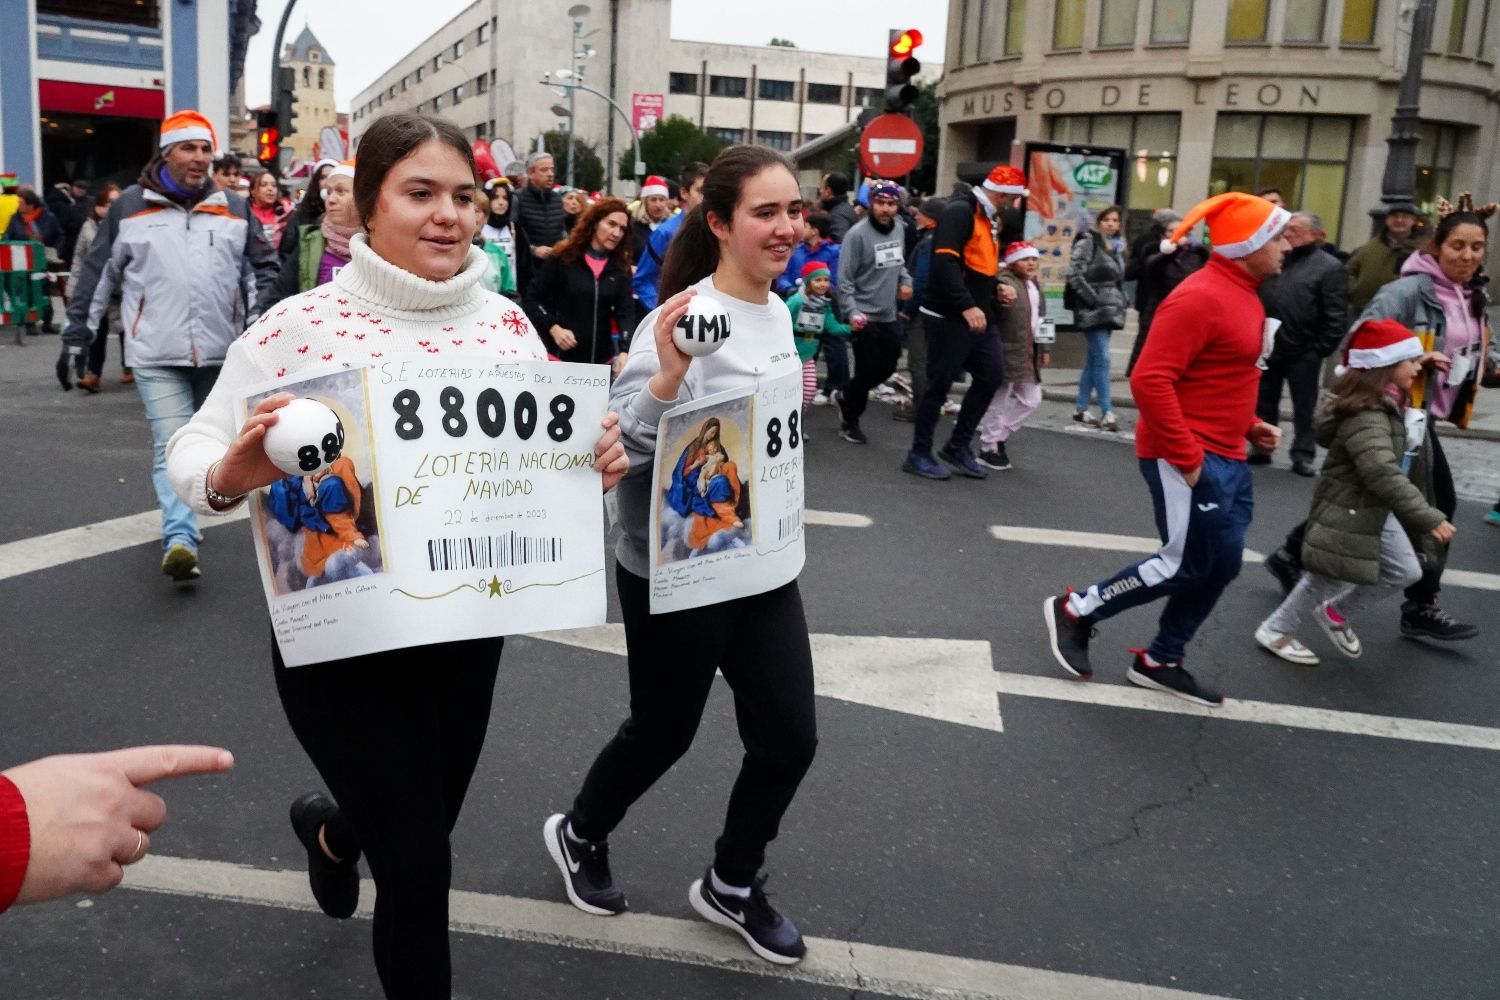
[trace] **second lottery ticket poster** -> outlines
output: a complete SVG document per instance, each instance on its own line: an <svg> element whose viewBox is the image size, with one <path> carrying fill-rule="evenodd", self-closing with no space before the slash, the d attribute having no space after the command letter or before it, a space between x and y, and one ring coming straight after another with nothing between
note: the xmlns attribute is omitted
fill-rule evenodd
<svg viewBox="0 0 1500 1000"><path fill-rule="evenodd" d="M651 528L651 609L653 614L693 608L768 591L796 579L805 562L801 371L673 408L661 420L653 473L653 514Z"/></svg>
<svg viewBox="0 0 1500 1000"><path fill-rule="evenodd" d="M498 362L492 358L446 358L440 364L423 355L391 354L376 366L302 371L290 380L259 386L240 400L244 416L273 392L286 392L320 401L333 409L345 431L327 468L308 475L287 476L252 496L252 527L274 634L287 666L298 666L390 649L465 639L602 624L606 609L600 475L594 468L594 447L607 406L608 376L603 367L549 362Z"/></svg>

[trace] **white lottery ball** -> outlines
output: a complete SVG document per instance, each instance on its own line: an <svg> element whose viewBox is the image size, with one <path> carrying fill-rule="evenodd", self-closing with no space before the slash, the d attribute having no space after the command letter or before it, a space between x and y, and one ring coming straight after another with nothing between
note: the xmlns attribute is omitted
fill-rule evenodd
<svg viewBox="0 0 1500 1000"><path fill-rule="evenodd" d="M340 456L346 433L337 414L325 404L310 398L299 398L276 410L277 421L267 429L262 443L267 456L277 468L289 475L309 475L322 471Z"/></svg>
<svg viewBox="0 0 1500 1000"><path fill-rule="evenodd" d="M679 319L673 330L674 343L681 352L695 358L715 353L730 336L730 314L716 298L699 293L690 299L686 313Z"/></svg>

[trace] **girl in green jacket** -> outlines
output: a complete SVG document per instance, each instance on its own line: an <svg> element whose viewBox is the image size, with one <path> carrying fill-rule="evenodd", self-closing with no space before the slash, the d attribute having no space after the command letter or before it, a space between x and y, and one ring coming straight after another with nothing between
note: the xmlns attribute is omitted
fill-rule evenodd
<svg viewBox="0 0 1500 1000"><path fill-rule="evenodd" d="M1254 638L1264 649L1289 662L1314 666L1319 658L1293 635L1308 610L1341 654L1354 659L1363 649L1347 615L1413 583L1423 575L1418 546L1427 561L1441 560L1456 529L1432 503L1430 452L1423 409L1408 405L1411 385L1425 364L1446 365L1443 355L1426 351L1416 334L1395 320L1368 320L1359 325L1348 340L1338 382L1319 415L1318 438L1329 450L1316 484L1303 547L1304 574L1280 607L1258 627Z"/></svg>

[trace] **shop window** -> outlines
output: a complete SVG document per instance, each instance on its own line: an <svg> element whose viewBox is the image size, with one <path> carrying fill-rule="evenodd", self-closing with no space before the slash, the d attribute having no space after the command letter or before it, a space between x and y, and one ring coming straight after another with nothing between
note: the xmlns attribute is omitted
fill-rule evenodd
<svg viewBox="0 0 1500 1000"><path fill-rule="evenodd" d="M1152 44L1169 45L1184 45L1188 43L1190 35L1192 15L1192 7L1191 0L1154 0L1152 13L1151 40Z"/></svg>
<svg viewBox="0 0 1500 1000"><path fill-rule="evenodd" d="M1455 126L1424 122L1419 125L1419 141L1415 156L1417 166L1413 199L1425 217L1435 218L1436 198L1442 196L1454 201L1453 179L1457 148L1461 130Z"/></svg>
<svg viewBox="0 0 1500 1000"><path fill-rule="evenodd" d="M699 78L698 74L671 72L669 76L669 93L696 95L698 91Z"/></svg>
<svg viewBox="0 0 1500 1000"><path fill-rule="evenodd" d="M746 78L742 77L711 75L709 79L709 95L718 97L745 98L747 91Z"/></svg>
<svg viewBox="0 0 1500 1000"><path fill-rule="evenodd" d="M796 81L768 79L762 78L757 80L757 96L762 100L785 101L795 101Z"/></svg>
<svg viewBox="0 0 1500 1000"><path fill-rule="evenodd" d="M758 144L782 151L789 151L792 147L792 133L780 131L756 131L756 140Z"/></svg>
<svg viewBox="0 0 1500 1000"><path fill-rule="evenodd" d="M1294 43L1318 43L1323 41L1326 13L1326 0L1298 0L1287 3L1284 15L1282 41Z"/></svg>
<svg viewBox="0 0 1500 1000"><path fill-rule="evenodd" d="M1083 44L1085 3L1081 0L1058 0L1054 5L1054 19L1052 41L1052 49L1058 50L1081 49Z"/></svg>
<svg viewBox="0 0 1500 1000"><path fill-rule="evenodd" d="M1373 45L1375 41L1375 33L1380 5L1379 0L1345 0L1342 18L1340 42L1350 45Z"/></svg>
<svg viewBox="0 0 1500 1000"><path fill-rule="evenodd" d="M1132 238L1145 230L1155 209L1172 205L1175 188L1176 152L1179 140L1180 118L1177 114L1075 115L1052 116L1049 121L1051 141L1065 144L1123 148L1127 151L1125 209L1127 235Z"/></svg>
<svg viewBox="0 0 1500 1000"><path fill-rule="evenodd" d="M1227 43L1260 43L1266 40L1269 9L1269 0L1230 0L1229 5L1225 39Z"/></svg>
<svg viewBox="0 0 1500 1000"><path fill-rule="evenodd" d="M1101 0L1098 45L1102 47L1129 47L1134 45L1136 34L1139 0Z"/></svg>
<svg viewBox="0 0 1500 1000"><path fill-rule="evenodd" d="M836 105L843 102L843 86L838 84L816 83L807 83L806 99L807 103L830 104Z"/></svg>
<svg viewBox="0 0 1500 1000"><path fill-rule="evenodd" d="M1232 190L1251 192L1271 187L1281 190L1289 205L1319 214L1325 221L1330 241L1336 242L1340 231L1353 132L1352 119L1316 116L1219 114L1216 126L1209 192L1212 196Z"/></svg>
<svg viewBox="0 0 1500 1000"><path fill-rule="evenodd" d="M706 131L712 138L725 145L741 144L744 140L744 129L710 127Z"/></svg>
<svg viewBox="0 0 1500 1000"><path fill-rule="evenodd" d="M1464 41L1469 10L1468 0L1452 0L1451 17L1446 51L1450 54L1462 54L1464 50Z"/></svg>

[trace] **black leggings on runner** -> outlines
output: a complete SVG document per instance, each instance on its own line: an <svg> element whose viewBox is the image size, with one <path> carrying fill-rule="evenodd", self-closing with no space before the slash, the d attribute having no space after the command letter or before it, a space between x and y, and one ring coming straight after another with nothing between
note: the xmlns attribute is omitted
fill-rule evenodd
<svg viewBox="0 0 1500 1000"><path fill-rule="evenodd" d="M348 825L330 823L325 835L333 851L347 857L354 845L363 851L377 889L373 930L375 966L387 998L446 998L451 989L448 931L448 896L451 866L450 833L455 824L485 738L503 639L493 638L414 647L288 669L273 640L273 663L277 689L291 727L325 782Z"/></svg>
<svg viewBox="0 0 1500 1000"><path fill-rule="evenodd" d="M648 582L617 565L616 577L626 630L631 713L594 762L576 798L571 816L574 833L589 840L605 840L630 808L686 751L693 741L718 667L734 693L737 725L746 753L729 801L723 832L715 844L714 871L730 885L749 886L764 862L765 852L813 759L817 743L811 655L800 592L795 581L767 593L659 616L650 614Z"/></svg>

